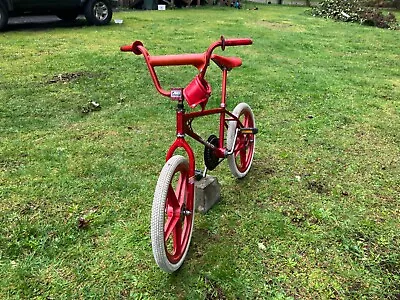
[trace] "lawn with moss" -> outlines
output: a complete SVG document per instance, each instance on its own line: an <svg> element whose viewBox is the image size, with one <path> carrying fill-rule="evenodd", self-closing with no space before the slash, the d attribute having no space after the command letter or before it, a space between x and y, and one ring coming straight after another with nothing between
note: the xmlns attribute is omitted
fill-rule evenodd
<svg viewBox="0 0 400 300"><path fill-rule="evenodd" d="M400 31L392 31L310 17L302 7L258 6L258 11L246 4L244 9L204 8L158 11L116 12L114 18L123 19L123 24L100 27L75 26L70 28L20 29L0 33L0 299L7 299L127 299L398 299L400 295ZM150 238L150 214L154 188L168 148L174 139L175 106L155 91L142 57L120 52L119 46L140 39L152 54L189 53L201 52L222 35L229 37L252 37L253 46L227 48L224 54L242 57L244 65L230 72L227 104L231 110L240 102L247 102L253 109L259 131L253 168L244 180L234 180L225 162L210 174L217 177L222 186L222 200L207 215L197 215L190 251L182 268L172 275L161 272L153 261ZM196 68L174 67L159 70L160 80L166 87L184 85L195 75ZM215 93L207 105L214 108L219 102L219 69L213 64L208 77ZM205 137L218 132L216 120L206 118L194 126ZM198 168L202 168L202 147L192 143L196 151ZM91 106L94 100L100 107Z"/></svg>

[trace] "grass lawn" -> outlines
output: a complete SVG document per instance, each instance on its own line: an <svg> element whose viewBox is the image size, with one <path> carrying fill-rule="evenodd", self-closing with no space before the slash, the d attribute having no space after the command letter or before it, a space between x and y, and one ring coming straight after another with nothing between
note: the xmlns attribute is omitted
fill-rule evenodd
<svg viewBox="0 0 400 300"><path fill-rule="evenodd" d="M114 17L125 21L122 25L7 31L0 35L0 299L50 299L126 299L265 299L400 299L400 31L391 31L313 18L305 13L306 8L258 5L259 9L202 8L160 11L118 12ZM142 57L119 52L119 46L139 39L154 54L201 52L220 36L253 38L254 46L228 48L224 54L242 57L243 67L231 71L228 89L228 106L232 109L240 102L247 102L253 109L259 131L253 168L244 180L233 179L225 162L210 174L218 177L222 187L222 201L206 215L197 215L189 254L181 269L172 275L161 272L153 261L150 239L150 214L154 188L168 148L174 139L175 105L155 92ZM167 87L187 84L195 74L195 68L159 69L161 83ZM208 105L215 108L219 100L219 69L212 65L208 78L215 92ZM207 118L196 123L195 127L204 137L217 132L216 120ZM202 147L193 143L197 154L198 169L202 167ZM90 101L98 102L102 109L92 109Z"/></svg>

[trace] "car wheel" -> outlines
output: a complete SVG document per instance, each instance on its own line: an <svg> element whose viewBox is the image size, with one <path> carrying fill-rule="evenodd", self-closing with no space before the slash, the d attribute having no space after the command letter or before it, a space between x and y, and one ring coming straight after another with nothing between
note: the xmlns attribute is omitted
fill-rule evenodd
<svg viewBox="0 0 400 300"><path fill-rule="evenodd" d="M78 14L78 12L74 11L64 11L66 12L61 12L57 14L57 17L64 21L73 21L77 18Z"/></svg>
<svg viewBox="0 0 400 300"><path fill-rule="evenodd" d="M84 11L85 16L89 24L100 25L104 25L108 24L111 20L112 16L112 9L111 5L108 1L104 0L89 0L86 4Z"/></svg>
<svg viewBox="0 0 400 300"><path fill-rule="evenodd" d="M0 31L4 29L7 25L8 21L8 11L0 2Z"/></svg>

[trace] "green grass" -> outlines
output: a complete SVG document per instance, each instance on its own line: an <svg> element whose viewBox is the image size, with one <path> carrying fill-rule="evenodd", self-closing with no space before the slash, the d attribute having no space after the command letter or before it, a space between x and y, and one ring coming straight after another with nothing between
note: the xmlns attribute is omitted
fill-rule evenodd
<svg viewBox="0 0 400 300"><path fill-rule="evenodd" d="M259 6L257 12L249 5L241 10L216 8L144 12L119 12L114 16L124 20L123 25L9 31L0 34L0 268L0 298L51 299L75 298L190 299L254 298L293 299L398 299L400 295L400 120L399 31L391 31L309 17L300 7ZM245 179L238 181L232 178L225 163L212 173L222 183L222 201L206 215L197 215L190 252L182 268L173 276L161 272L153 261L150 240L150 212L154 188L168 147L174 139L174 105L156 93L141 57L119 52L119 46L141 39L152 54L200 52L220 36L253 38L254 46L227 48L226 55L241 56L244 65L230 73L227 103L232 110L238 102L247 102L254 110L259 131L253 168ZM165 87L188 83L196 72L194 68L171 68L158 72ZM219 69L213 65L208 76L214 91L208 107L218 105ZM194 124L205 137L217 131L215 119L207 119ZM202 163L202 148L195 144L198 168ZM90 110L87 104L93 100L101 104L101 110ZM90 222L88 226L79 229L78 220L81 216ZM71 80L66 79L66 74L75 74Z"/></svg>

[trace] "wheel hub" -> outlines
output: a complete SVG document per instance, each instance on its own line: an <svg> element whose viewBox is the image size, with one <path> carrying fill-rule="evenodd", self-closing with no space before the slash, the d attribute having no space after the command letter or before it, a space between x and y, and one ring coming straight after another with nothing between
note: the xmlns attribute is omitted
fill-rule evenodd
<svg viewBox="0 0 400 300"><path fill-rule="evenodd" d="M94 10L94 14L98 20L102 21L106 19L108 15L108 11L107 6L102 2L100 2L96 4L93 9Z"/></svg>
<svg viewBox="0 0 400 300"><path fill-rule="evenodd" d="M180 211L180 220L183 224L185 217L186 217L191 215L192 213L192 212L186 209L186 205L184 204L183 204Z"/></svg>

